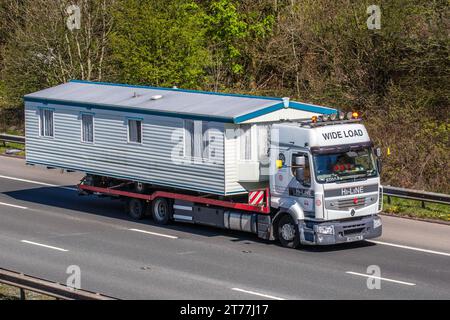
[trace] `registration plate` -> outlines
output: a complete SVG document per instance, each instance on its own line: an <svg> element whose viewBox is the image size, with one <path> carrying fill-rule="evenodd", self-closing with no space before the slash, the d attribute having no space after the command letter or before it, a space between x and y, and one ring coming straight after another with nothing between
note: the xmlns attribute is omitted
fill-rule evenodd
<svg viewBox="0 0 450 320"><path fill-rule="evenodd" d="M363 236L362 235L359 235L355 236L351 236L347 237L347 242L351 242L363 240Z"/></svg>

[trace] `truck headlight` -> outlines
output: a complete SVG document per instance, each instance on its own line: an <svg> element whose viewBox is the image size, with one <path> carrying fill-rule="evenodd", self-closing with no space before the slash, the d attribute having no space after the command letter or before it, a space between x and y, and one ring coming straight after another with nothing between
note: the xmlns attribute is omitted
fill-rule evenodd
<svg viewBox="0 0 450 320"><path fill-rule="evenodd" d="M375 229L381 226L382 224L382 222L380 218L375 218L373 221L373 228Z"/></svg>
<svg viewBox="0 0 450 320"><path fill-rule="evenodd" d="M324 226L318 225L316 231L321 234L334 234L334 228L331 224L331 226Z"/></svg>

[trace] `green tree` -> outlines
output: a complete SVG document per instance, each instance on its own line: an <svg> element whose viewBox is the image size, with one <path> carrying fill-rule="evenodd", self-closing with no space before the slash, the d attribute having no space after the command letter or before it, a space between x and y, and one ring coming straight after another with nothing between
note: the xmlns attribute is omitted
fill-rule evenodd
<svg viewBox="0 0 450 320"><path fill-rule="evenodd" d="M204 1L206 13L204 22L207 33L209 48L213 57L213 64L210 72L213 77L215 91L219 88L219 84L230 86L236 80L244 80L246 76L244 71L252 67L252 56L246 54L250 52L245 48L250 48L257 40L264 37L270 33L274 20L273 16L271 12L267 13L255 10L261 9L254 5L252 1L216 0Z"/></svg>
<svg viewBox="0 0 450 320"><path fill-rule="evenodd" d="M0 74L0 78L8 95L7 99L9 104L17 106L22 105L22 96L28 93L73 79L102 80L103 71L108 54L108 36L112 26L111 18L108 11L110 6L115 0L82 0L76 1L81 10L81 29L69 30L66 23L69 16L66 11L68 6L74 3L69 0L55 0L51 1L43 0L5 0L4 4L5 22L8 36L2 52L2 68Z"/></svg>
<svg viewBox="0 0 450 320"><path fill-rule="evenodd" d="M195 1L183 0L156 0L152 1L122 0L116 4L113 14L116 24L112 37L112 46L114 62L118 72L118 81L139 84L146 84L158 86L170 86L177 85L185 87L194 88L201 86L206 79L205 68L210 64L210 56L205 44L204 29L202 25L204 13Z"/></svg>

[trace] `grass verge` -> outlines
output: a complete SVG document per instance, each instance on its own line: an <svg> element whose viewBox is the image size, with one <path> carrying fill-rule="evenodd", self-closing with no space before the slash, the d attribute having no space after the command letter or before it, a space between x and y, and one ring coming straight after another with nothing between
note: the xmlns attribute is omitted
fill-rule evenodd
<svg viewBox="0 0 450 320"><path fill-rule="evenodd" d="M2 284L0 284L0 300L19 300L20 296L19 289L14 287ZM54 298L40 294L28 291L25 291L26 300L54 300Z"/></svg>
<svg viewBox="0 0 450 320"><path fill-rule="evenodd" d="M388 203L388 197L384 196L383 208L383 212L387 214L391 214L401 216L424 219L430 219L439 220L443 221L450 222L450 208L448 205L435 203L425 202L425 208L422 207L422 202L420 201L407 199L397 198L391 196L391 204Z"/></svg>
<svg viewBox="0 0 450 320"><path fill-rule="evenodd" d="M6 142L4 145L1 141L0 144L0 154L5 154L7 149L16 149L23 150L20 152L13 155L20 156L25 156L24 146L25 145L16 143L12 143Z"/></svg>

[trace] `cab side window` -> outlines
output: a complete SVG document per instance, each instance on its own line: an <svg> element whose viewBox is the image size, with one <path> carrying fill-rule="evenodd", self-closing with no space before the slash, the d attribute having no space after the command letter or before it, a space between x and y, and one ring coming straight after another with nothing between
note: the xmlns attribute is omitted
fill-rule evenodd
<svg viewBox="0 0 450 320"><path fill-rule="evenodd" d="M296 172L297 168L302 167L303 167L304 171L304 179L302 185L306 187L310 187L311 185L311 173L310 168L309 157L307 153L293 153L292 156L291 169L292 167L292 173L294 177L296 176ZM304 166L300 166L296 164L296 158L298 157L301 156L305 157L305 164Z"/></svg>

